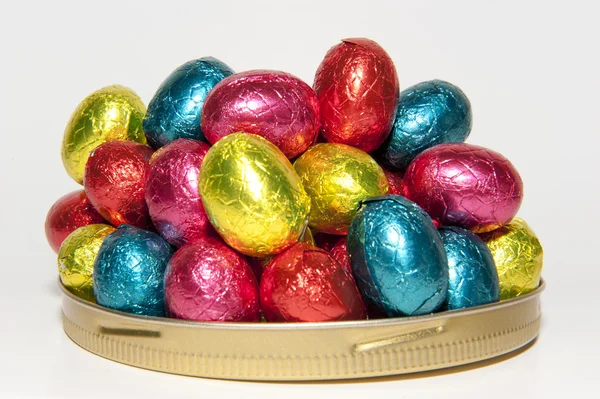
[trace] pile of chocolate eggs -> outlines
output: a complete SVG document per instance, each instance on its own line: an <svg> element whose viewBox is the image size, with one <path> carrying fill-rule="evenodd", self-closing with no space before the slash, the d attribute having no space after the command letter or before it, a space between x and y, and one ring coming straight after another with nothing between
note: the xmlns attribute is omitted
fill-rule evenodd
<svg viewBox="0 0 600 399"><path fill-rule="evenodd" d="M76 296L111 309L137 314L203 321L318 322L421 315L439 311L478 306L523 295L539 287L543 250L533 231L517 215L523 196L523 182L510 161L497 152L465 142L471 131L472 115L470 101L458 87L438 79L421 83L401 91L393 60L375 41L349 38L331 48L316 71L313 87L287 72L263 70L236 73L222 62L209 56L180 65L161 85L147 108L131 89L113 85L92 93L76 108L65 130L61 155L68 174L84 188L56 201L46 219L47 240L57 253L61 283Z"/></svg>

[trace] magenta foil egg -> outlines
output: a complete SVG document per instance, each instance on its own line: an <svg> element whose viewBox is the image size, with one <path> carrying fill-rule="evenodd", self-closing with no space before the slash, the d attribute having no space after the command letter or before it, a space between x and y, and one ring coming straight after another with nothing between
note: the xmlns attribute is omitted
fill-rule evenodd
<svg viewBox="0 0 600 399"><path fill-rule="evenodd" d="M210 234L214 231L205 212L198 190L198 178L203 158L209 148L209 144L190 139L179 139L169 143L157 151L150 160L150 172L146 192L146 200L151 218L154 225L163 238L171 244L178 247L196 240L206 234Z"/></svg>
<svg viewBox="0 0 600 399"><path fill-rule="evenodd" d="M219 82L209 94L203 107L202 118L202 129L208 141L213 144L223 137L232 133L241 132L259 135L272 142L290 159L302 154L316 140L320 127L320 114L317 96L309 85L293 75L280 71L254 70L233 75Z"/></svg>
<svg viewBox="0 0 600 399"><path fill-rule="evenodd" d="M491 231L510 222L519 210L523 196L523 183L518 172L508 159L496 152L479 146L464 143L439 144L423 152L414 159L409 166L404 177L405 191L406 196L417 204L443 225L455 225L464 227L478 233Z"/></svg>

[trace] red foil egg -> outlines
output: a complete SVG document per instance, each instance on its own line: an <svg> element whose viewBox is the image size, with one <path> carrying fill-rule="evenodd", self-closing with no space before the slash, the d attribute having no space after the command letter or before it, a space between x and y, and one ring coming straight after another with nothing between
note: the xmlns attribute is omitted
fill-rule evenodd
<svg viewBox="0 0 600 399"><path fill-rule="evenodd" d="M90 201L102 216L115 226L126 224L146 229L152 228L152 224L145 199L146 184L150 169L149 160L153 152L151 148L141 144L127 141L112 141L100 145L91 153L86 165L84 176L84 185L85 191Z"/></svg>
<svg viewBox="0 0 600 399"><path fill-rule="evenodd" d="M204 156L210 147L205 143L190 139L180 139L171 142L155 152L150 160L150 171L145 196L152 222L159 233L171 244L178 247L200 238L206 234L215 234L203 206L198 190L198 180L200 169Z"/></svg>
<svg viewBox="0 0 600 399"><path fill-rule="evenodd" d="M202 113L202 129L208 141L213 144L223 137L232 133L241 132L259 135L272 142L290 159L302 154L316 140L320 127L320 118L318 101L316 95L310 86L293 75L278 71L254 70L233 75L219 82L206 98Z"/></svg>
<svg viewBox="0 0 600 399"><path fill-rule="evenodd" d="M349 257L347 251L346 240L345 236L338 239L338 240L329 252L332 257L341 265L342 265L345 270L349 275L353 277L353 275Z"/></svg>
<svg viewBox="0 0 600 399"><path fill-rule="evenodd" d="M399 82L393 61L383 48L373 41L363 38L344 39L343 41L329 50L317 70L313 86L319 99L322 125L322 134L327 141L354 146L366 152L371 152L380 146L390 133L395 116L399 98Z"/></svg>
<svg viewBox="0 0 600 399"><path fill-rule="evenodd" d="M388 181L388 194L391 194L404 196L404 186L402 173L389 171L384 168L382 168L386 177Z"/></svg>
<svg viewBox="0 0 600 399"><path fill-rule="evenodd" d="M438 221L443 225L455 225L464 227L478 233L491 231L510 222L519 210L523 196L523 183L518 172L508 159L498 153L480 146L463 143L453 143L434 146L418 155L409 166L404 177L406 196L425 210L433 219Z"/></svg>
<svg viewBox="0 0 600 399"><path fill-rule="evenodd" d="M80 227L92 224L106 223L103 217L96 211L83 190L78 190L63 196L54 203L47 214L45 224L45 232L47 240L54 252L58 253L60 246L66 237L72 232Z"/></svg>
<svg viewBox="0 0 600 399"><path fill-rule="evenodd" d="M199 321L242 321L253 322L260 320L260 309L258 289L258 285L251 269L244 257L240 255L216 238L210 237L205 237L180 248L169 261L165 276L165 302L168 314L174 318Z"/></svg>
<svg viewBox="0 0 600 399"><path fill-rule="evenodd" d="M302 243L298 243L279 255L268 265L263 274L260 285L260 300L266 321L295 322L316 322L365 319L366 315L365 307L357 287L351 275L334 259L324 250Z"/></svg>

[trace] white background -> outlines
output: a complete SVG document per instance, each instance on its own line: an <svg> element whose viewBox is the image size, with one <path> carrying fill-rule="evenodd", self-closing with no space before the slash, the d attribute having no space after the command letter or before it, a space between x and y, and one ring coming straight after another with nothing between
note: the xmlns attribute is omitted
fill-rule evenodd
<svg viewBox="0 0 600 399"><path fill-rule="evenodd" d="M346 398L380 397L547 398L595 391L598 375L598 342L599 216L600 80L598 10L593 1L535 2L450 2L342 1L258 2L246 1L134 2L97 0L92 2L5 2L0 7L0 202L3 216L0 226L0 302L2 309L0 331L0 397L104 398L269 397L304 398L339 394ZM539 341L519 355L500 362L488 362L481 367L341 384L268 384L218 381L174 376L127 367L93 356L75 345L62 333L55 256L46 243L42 226L46 212L58 197L79 187L63 171L59 151L63 129L74 107L89 93L108 84L120 83L135 89L147 103L162 80L175 68L190 59L212 55L239 71L262 68L286 70L312 83L313 73L327 50L343 37L366 36L379 42L395 60L402 88L437 77L459 85L470 98L474 112L474 128L468 141L496 149L513 161L525 181L525 200L520 213L537 232L546 250L544 274L549 287L543 296L544 317Z"/></svg>

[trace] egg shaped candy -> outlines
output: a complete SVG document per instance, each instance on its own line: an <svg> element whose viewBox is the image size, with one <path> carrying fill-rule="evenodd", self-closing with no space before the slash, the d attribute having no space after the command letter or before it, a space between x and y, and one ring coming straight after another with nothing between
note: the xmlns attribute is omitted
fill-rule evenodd
<svg viewBox="0 0 600 399"><path fill-rule="evenodd" d="M433 80L417 84L401 92L395 120L390 135L381 147L376 151L375 158L394 170L405 170L409 164L419 153L437 144L455 142L464 142L470 133L472 125L472 115L470 102L464 93L457 87L447 82L439 80Z"/></svg>
<svg viewBox="0 0 600 399"><path fill-rule="evenodd" d="M114 226L128 224L143 228L151 228L152 224L145 199L145 191L150 168L149 160L153 152L151 148L141 144L123 141L115 141L102 144L92 152L87 163L84 178L84 188L89 199L99 213Z"/></svg>
<svg viewBox="0 0 600 399"><path fill-rule="evenodd" d="M260 136L242 133L236 133L227 136L217 142L205 155L200 172L199 190L206 211L212 224L216 230L231 247L246 255L260 257L279 253L297 242L303 230L310 206L309 199L298 177L288 159L275 145Z"/></svg>
<svg viewBox="0 0 600 399"><path fill-rule="evenodd" d="M479 237L467 230L456 227L444 227L439 230L448 261L449 273L449 286L447 300L447 308L451 310L477 306L499 301L500 291L498 276L492 255L486 245Z"/></svg>
<svg viewBox="0 0 600 399"><path fill-rule="evenodd" d="M58 265L59 275L62 283L67 289L80 298L90 301L94 301L92 280L94 264L101 245L106 237L110 234L115 231L115 228L106 224L92 224L86 226L80 227L71 233L63 242L58 253Z"/></svg>
<svg viewBox="0 0 600 399"><path fill-rule="evenodd" d="M350 227L347 240L347 248L354 276L367 306L390 317L420 315L433 312L441 308L445 301L448 289L448 265L442 241L429 216L414 203L401 196L389 195L379 198L364 201Z"/></svg>
<svg viewBox="0 0 600 399"><path fill-rule="evenodd" d="M523 183L518 172L507 158L496 152L482 147L464 143L449 143L435 146L425 151L415 158L407 170L404 179L406 197L415 202L443 225L456 225L478 233L493 230L510 222L517 213L523 199Z"/></svg>
<svg viewBox="0 0 600 399"><path fill-rule="evenodd" d="M347 242L346 237L341 237L332 247L329 252L332 257L341 264L346 271L352 276L352 270L349 257L347 251Z"/></svg>
<svg viewBox="0 0 600 399"><path fill-rule="evenodd" d="M206 234L214 233L204 209L198 190L198 182L201 165L205 155L210 147L205 143L190 139L179 139L169 143L154 153L150 160L150 170L145 195L146 201L153 224L159 233L171 244L178 247L195 240Z"/></svg>
<svg viewBox="0 0 600 399"><path fill-rule="evenodd" d="M289 158L293 158L304 152L316 139L320 126L320 117L317 97L311 87L293 75L279 71L255 70L233 75L220 82L208 96L202 114L202 124L204 133L209 142L213 144L227 135L241 131L262 136L274 144Z"/></svg>
<svg viewBox="0 0 600 399"><path fill-rule="evenodd" d="M98 252L94 265L93 278L94 296L98 304L108 308L135 314L153 316L164 316L164 275L167 264L173 253L172 247L157 234L135 227L127 225L122 225L117 230L105 238Z"/></svg>
<svg viewBox="0 0 600 399"><path fill-rule="evenodd" d="M317 70L313 86L319 100L322 124L322 134L328 142L347 144L368 152L375 150L384 142L390 132L395 115L399 97L399 83L394 63L385 50L373 41L363 38L344 39L343 41L329 50Z"/></svg>
<svg viewBox="0 0 600 399"><path fill-rule="evenodd" d="M509 224L481 236L490 250L495 262L500 284L500 299L505 300L526 294L536 289L540 282L543 263L543 249L539 240L533 231L523 219L515 218Z"/></svg>
<svg viewBox="0 0 600 399"><path fill-rule="evenodd" d="M146 140L142 127L142 122L146 109L141 99L131 89L117 85L112 85L101 89L86 97L78 106L73 113L65 130L61 148L61 157L67 173L78 183L82 183L85 166L91 151L104 142L116 140L128 140L144 144Z"/></svg>
<svg viewBox="0 0 600 399"><path fill-rule="evenodd" d="M361 150L342 144L329 143L315 144L294 162L294 167L311 200L311 210L309 218L309 226L315 230L323 233L343 235L347 233L350 224L356 212L360 201L372 197L380 196L388 192L388 184L384 172L370 156Z"/></svg>
<svg viewBox="0 0 600 399"><path fill-rule="evenodd" d="M389 188L388 193L391 194L404 196L404 186L402 174L397 172L392 172L384 168L382 168L387 179Z"/></svg>
<svg viewBox="0 0 600 399"><path fill-rule="evenodd" d="M205 57L184 63L170 74L161 85L150 102L143 123L143 128L149 144L154 148L159 148L172 141L182 138L186 138L206 141L201 126L202 108L209 93L217 83L234 73L226 64L212 57Z"/></svg>

